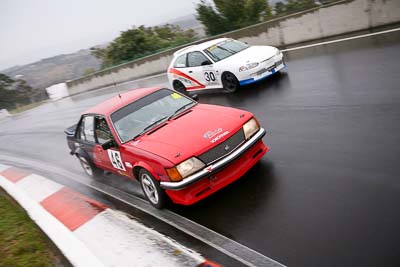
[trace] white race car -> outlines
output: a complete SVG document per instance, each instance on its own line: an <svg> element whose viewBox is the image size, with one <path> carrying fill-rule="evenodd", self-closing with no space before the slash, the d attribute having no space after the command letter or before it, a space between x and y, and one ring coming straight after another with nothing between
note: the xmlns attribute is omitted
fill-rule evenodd
<svg viewBox="0 0 400 267"><path fill-rule="evenodd" d="M278 72L286 66L281 51L275 47L269 46L252 46L234 39L226 38L221 38L199 44L186 47L175 52L174 57L168 69L168 78L171 85L176 91L183 93L190 91L219 88L223 88L228 92L233 92L239 88L239 86L249 84L258 81Z"/></svg>

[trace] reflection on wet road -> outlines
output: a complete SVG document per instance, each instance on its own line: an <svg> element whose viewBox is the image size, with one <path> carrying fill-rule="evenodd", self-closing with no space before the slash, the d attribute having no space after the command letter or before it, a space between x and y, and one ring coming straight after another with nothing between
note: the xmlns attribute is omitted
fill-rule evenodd
<svg viewBox="0 0 400 267"><path fill-rule="evenodd" d="M200 102L230 106L245 109L254 113L268 132L264 141L272 150L240 180L205 200L191 207L173 206L172 210L289 266L399 266L400 215L398 205L400 201L400 184L398 180L398 162L400 151L400 77L398 71L400 63L400 34L393 33L373 37L289 52L285 54L289 67L281 74L255 85L243 88L234 94L215 92L200 93ZM167 85L165 75L156 79L144 80L47 104L34 110L0 122L0 152L37 159L68 170L78 175L84 175L77 160L69 155L63 130L77 121L80 112L122 90L144 86ZM137 186L124 178L107 175L101 178L105 182L135 194L141 194Z"/></svg>

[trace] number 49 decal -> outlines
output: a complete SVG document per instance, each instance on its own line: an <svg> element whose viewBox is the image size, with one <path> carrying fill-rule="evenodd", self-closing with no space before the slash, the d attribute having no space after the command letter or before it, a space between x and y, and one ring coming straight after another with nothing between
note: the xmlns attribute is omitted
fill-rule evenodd
<svg viewBox="0 0 400 267"><path fill-rule="evenodd" d="M120 153L121 152L117 151L114 150L109 149L107 150L110 161L112 164L114 168L124 171L126 171L125 167L124 166L121 158Z"/></svg>

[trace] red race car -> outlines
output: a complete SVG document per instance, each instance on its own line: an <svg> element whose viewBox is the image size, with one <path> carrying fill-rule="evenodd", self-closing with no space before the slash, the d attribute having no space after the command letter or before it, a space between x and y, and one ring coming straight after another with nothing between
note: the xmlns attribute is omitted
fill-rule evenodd
<svg viewBox="0 0 400 267"><path fill-rule="evenodd" d="M143 88L122 93L84 112L77 124L65 130L71 154L77 156L85 172L90 176L95 176L104 170L117 173L139 181L145 195L151 204L157 208L162 208L169 197L174 203L190 205L206 197L238 179L256 163L270 149L261 142L266 131L260 126L256 118L249 112L237 109L213 105L201 104L184 95L172 90L161 88Z"/></svg>

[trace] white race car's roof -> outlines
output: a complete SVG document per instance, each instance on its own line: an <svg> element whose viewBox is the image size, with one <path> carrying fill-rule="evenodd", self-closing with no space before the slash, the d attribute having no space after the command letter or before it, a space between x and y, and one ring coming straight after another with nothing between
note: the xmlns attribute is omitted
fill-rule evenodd
<svg viewBox="0 0 400 267"><path fill-rule="evenodd" d="M217 39L216 39L208 41L198 44L185 47L175 52L174 55L175 57L181 55L181 54L193 51L201 51L211 46L221 42L230 38L219 38Z"/></svg>

